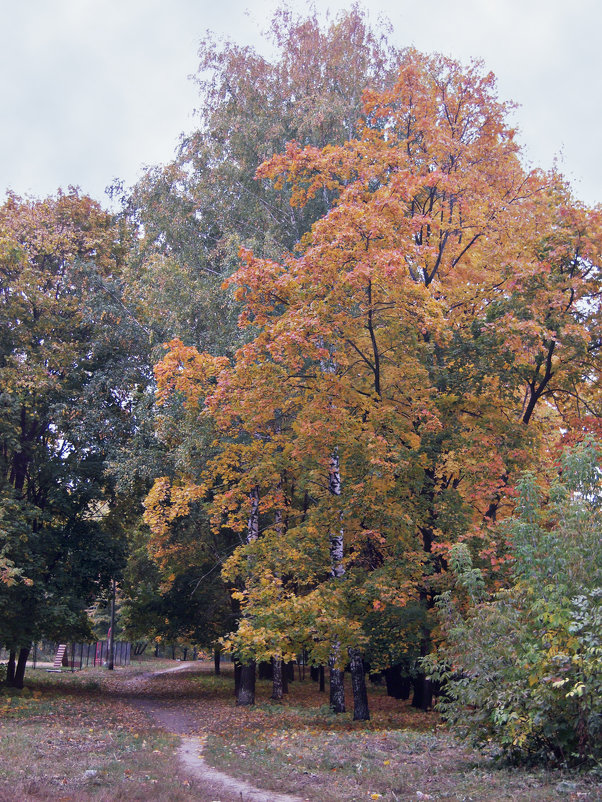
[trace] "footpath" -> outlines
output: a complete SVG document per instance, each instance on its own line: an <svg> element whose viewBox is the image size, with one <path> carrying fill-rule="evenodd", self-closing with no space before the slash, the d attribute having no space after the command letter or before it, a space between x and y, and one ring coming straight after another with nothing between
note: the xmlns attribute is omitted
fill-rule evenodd
<svg viewBox="0 0 602 802"><path fill-rule="evenodd" d="M176 672L194 672L198 667L198 663L188 662L173 668L141 675L124 684L133 686L127 700L145 712L160 728L181 738L178 754L185 771L198 782L206 795L200 798L200 802L280 802L308 802L308 799L260 789L247 782L230 776L209 765L203 757L204 737L193 734L198 725L195 718L187 707L185 701L169 700L153 695L152 682L153 678Z"/></svg>

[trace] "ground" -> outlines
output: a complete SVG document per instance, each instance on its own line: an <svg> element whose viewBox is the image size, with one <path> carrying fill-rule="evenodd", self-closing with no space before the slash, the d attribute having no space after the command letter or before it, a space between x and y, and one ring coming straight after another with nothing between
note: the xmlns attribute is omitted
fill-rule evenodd
<svg viewBox="0 0 602 802"><path fill-rule="evenodd" d="M309 677L290 683L290 693L282 705L269 701L270 683L258 682L257 706L237 709L233 701L231 666L226 666L222 676L214 677L208 664L185 665L169 662L157 665L147 663L111 672L97 668L75 673L49 674L42 670L28 673L25 692L0 695L0 801L127 802L182 802L189 799L204 802L357 802L361 800L474 800L478 802L550 802L554 800L602 800L602 787L595 775L506 768L458 743L433 713L424 714L386 696L382 688L370 688L371 722L353 722L350 713L335 716Z"/></svg>

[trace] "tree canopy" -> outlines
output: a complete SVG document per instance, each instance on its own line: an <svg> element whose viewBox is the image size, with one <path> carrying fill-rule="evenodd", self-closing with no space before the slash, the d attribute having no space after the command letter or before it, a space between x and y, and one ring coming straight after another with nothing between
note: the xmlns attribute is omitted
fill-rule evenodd
<svg viewBox="0 0 602 802"><path fill-rule="evenodd" d="M241 249L242 266L228 282L242 306L239 322L251 335L229 361L174 340L156 370L160 405L181 398L187 415L204 422L216 436L203 470L158 480L147 501L147 520L153 532L169 532L172 521L187 513L191 500L209 502L214 526L245 534L253 498L258 500L260 537L247 538L225 566L225 577L245 585L238 595L247 613L232 643L246 659L305 644L320 661L334 639L350 647L369 638L362 624L371 608L420 602L428 608L445 583L451 545L467 540L491 582L502 581L506 550L492 524L512 509L515 483L523 468L539 469L557 454L562 442L597 429L599 417L600 281L600 214L575 204L560 175L523 169L506 105L497 100L494 77L476 63L467 68L449 59L407 51L391 88L367 90L355 138L321 147L293 142L258 168L257 178L289 193L293 208L303 208L327 194L328 210L281 260ZM346 583L331 582L332 531L344 532ZM341 480L341 495L331 493L334 453ZM422 650L430 636L424 626Z"/></svg>
<svg viewBox="0 0 602 802"><path fill-rule="evenodd" d="M106 526L107 512L115 502L114 488L105 470L109 458L129 436L128 395L141 368L132 337L111 292L123 262L123 244L109 215L90 199L73 190L39 202L10 196L0 210L1 272L0 428L1 554L18 573L0 587L0 640L12 649L26 646L42 635L52 637L86 631L85 609L124 560L124 547L115 528Z"/></svg>

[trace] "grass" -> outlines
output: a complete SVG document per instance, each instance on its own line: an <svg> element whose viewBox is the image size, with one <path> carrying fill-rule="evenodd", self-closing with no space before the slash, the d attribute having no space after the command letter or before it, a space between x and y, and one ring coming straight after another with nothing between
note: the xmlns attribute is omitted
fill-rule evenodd
<svg viewBox="0 0 602 802"><path fill-rule="evenodd" d="M334 716L312 682L291 683L289 695L280 706L268 700L272 688L268 682L258 682L258 704L252 709L236 709L231 698L231 679L219 679L202 676L196 680L207 697L200 704L205 710L212 709L211 720L203 729L208 735L204 753L208 762L226 772L268 788L285 791L320 802L355 802L373 799L393 802L413 799L452 800L544 802L561 799L592 801L602 799L602 795L592 775L566 774L559 771L525 770L500 766L490 757L479 755L456 740L445 728L436 714L416 711L407 703L389 699L381 688L370 688L371 722L353 722L351 712ZM352 699L347 697L347 710L352 710ZM223 716L224 705L231 711L229 716Z"/></svg>
<svg viewBox="0 0 602 802"><path fill-rule="evenodd" d="M174 756L179 738L154 727L149 717L137 707L135 697L151 696L173 711L185 711L197 732L206 736L205 759L220 770L268 789L286 791L315 802L357 802L361 800L474 800L478 802L581 800L588 802L602 798L594 776L503 768L456 741L434 714L425 714L386 696L381 688L370 689L371 722L354 723L350 713L334 716L312 681L290 683L290 694L281 705L269 701L270 683L258 681L258 704L251 708L234 707L231 672L215 678L207 665L202 675L170 674L148 680L141 676L156 667L147 663L111 672L98 668L72 673L29 672L25 692L0 695L0 802L11 800L99 802L117 800L182 802L186 800L229 799L228 795L206 795L200 784L181 774ZM156 668L175 665L169 660Z"/></svg>
<svg viewBox="0 0 602 802"><path fill-rule="evenodd" d="M90 669L76 673L49 674L42 670L28 671L25 691L17 692L6 689L0 696L0 802L61 800L65 802L107 802L111 800L131 800L138 802L154 799L179 801L190 800L190 784L185 776L178 776L174 757L179 739L152 726L146 716L118 695L111 696L106 692L124 679L141 675L140 666L108 678L103 669Z"/></svg>
<svg viewBox="0 0 602 802"><path fill-rule="evenodd" d="M559 799L559 788L570 789L572 799L592 800L598 798L592 785L582 778L565 778L558 773L521 771L496 768L466 751L449 736L442 734L429 738L418 733L387 730L352 733L324 733L306 728L292 731L282 730L260 733L235 743L219 738L210 739L208 749L213 763L234 774L245 774L251 778L272 779L271 787L280 787L322 802L370 799L393 800L425 799L440 800L473 800L495 802L518 799L532 802Z"/></svg>

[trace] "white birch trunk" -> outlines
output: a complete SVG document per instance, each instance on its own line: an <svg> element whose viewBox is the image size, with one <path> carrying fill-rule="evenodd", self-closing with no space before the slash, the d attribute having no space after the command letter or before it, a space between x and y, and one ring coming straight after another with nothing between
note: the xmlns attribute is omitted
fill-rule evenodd
<svg viewBox="0 0 602 802"><path fill-rule="evenodd" d="M336 578L343 578L345 571L343 562L344 548L344 541L343 530L341 527L338 532L332 531L329 536L331 577ZM341 493L341 484L339 458L336 448L331 458L329 476L329 491L333 496L340 497Z"/></svg>
<svg viewBox="0 0 602 802"><path fill-rule="evenodd" d="M330 696L330 708L337 713L345 712L344 679L344 672L337 667L340 655L340 641L336 638L332 641L329 662ZM343 578L345 571L343 562L344 548L343 528L337 531L331 531L329 536L331 577L335 579ZM330 494L339 498L341 494L341 483L339 457L336 448L331 457L328 486Z"/></svg>
<svg viewBox="0 0 602 802"><path fill-rule="evenodd" d="M250 515L248 520L247 539L247 544L256 541L259 535L259 489L257 485L252 490L250 494Z"/></svg>
<svg viewBox="0 0 602 802"><path fill-rule="evenodd" d="M255 701L255 687L256 667L255 660L240 667L240 677L236 694L236 704L242 706L254 705ZM250 511L247 529L247 544L256 541L259 535L259 487L256 485L252 490L250 494Z"/></svg>

